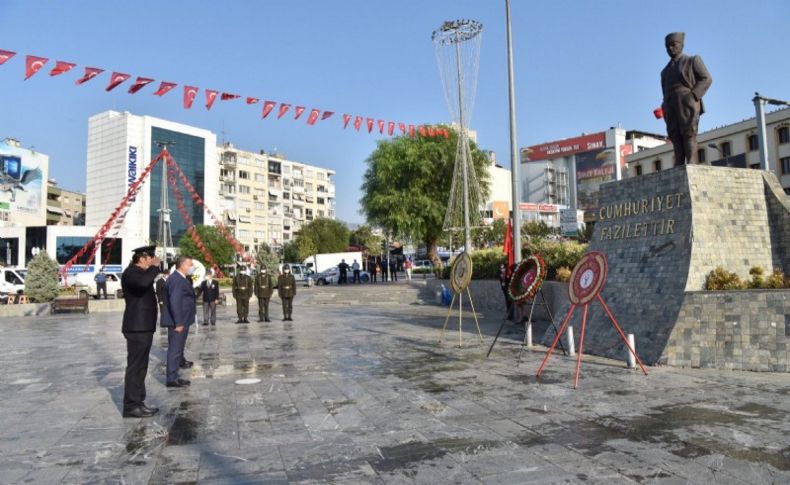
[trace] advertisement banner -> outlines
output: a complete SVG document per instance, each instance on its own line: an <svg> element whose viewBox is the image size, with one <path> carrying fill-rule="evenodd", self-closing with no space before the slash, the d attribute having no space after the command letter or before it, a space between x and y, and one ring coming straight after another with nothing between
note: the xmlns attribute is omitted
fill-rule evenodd
<svg viewBox="0 0 790 485"><path fill-rule="evenodd" d="M606 137L604 132L596 133L532 146L522 151L522 161L535 161L552 159L595 150L604 149L606 142Z"/></svg>
<svg viewBox="0 0 790 485"><path fill-rule="evenodd" d="M601 150L590 151L576 154L575 158L576 168L577 194L577 208L583 210L595 210L599 205L598 197L600 185L616 178L616 164L614 152Z"/></svg>
<svg viewBox="0 0 790 485"><path fill-rule="evenodd" d="M33 226L42 226L46 224L46 181L48 156L4 142L0 142L0 222L4 225Z"/></svg>

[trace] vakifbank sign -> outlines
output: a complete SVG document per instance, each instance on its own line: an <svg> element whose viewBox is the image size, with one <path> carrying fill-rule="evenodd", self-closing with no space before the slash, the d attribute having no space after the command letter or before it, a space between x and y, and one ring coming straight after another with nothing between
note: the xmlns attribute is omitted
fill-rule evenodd
<svg viewBox="0 0 790 485"><path fill-rule="evenodd" d="M137 178L138 169L137 156L137 147L133 146L129 146L128 153L127 178L127 188L130 189L132 185L136 182ZM136 198L132 198L129 200L134 201Z"/></svg>

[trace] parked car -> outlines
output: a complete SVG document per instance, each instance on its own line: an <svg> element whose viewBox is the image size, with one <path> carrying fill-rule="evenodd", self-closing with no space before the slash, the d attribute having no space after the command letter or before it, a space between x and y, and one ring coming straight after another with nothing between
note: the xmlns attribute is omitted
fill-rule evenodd
<svg viewBox="0 0 790 485"><path fill-rule="evenodd" d="M99 298L97 287L95 280L96 273L82 272L69 277L69 283L72 283L79 295L83 297L91 296L95 298ZM107 295L119 298L123 297L121 286L121 274L117 273L107 272Z"/></svg>
<svg viewBox="0 0 790 485"><path fill-rule="evenodd" d="M433 269L433 265L432 261L428 260L416 260L413 264L413 269L415 270L424 269L431 270Z"/></svg>
<svg viewBox="0 0 790 485"><path fill-rule="evenodd" d="M338 284L340 273L338 267L336 266L322 272L311 276L311 277L316 285L321 285ZM368 272L364 271L360 271L360 278L363 283L368 283L370 280L370 276ZM348 280L350 284L353 280L353 271L349 270L348 273Z"/></svg>
<svg viewBox="0 0 790 485"><path fill-rule="evenodd" d="M297 283L301 283L307 286L310 284L309 280L315 273L311 268L303 264L295 263L288 263L290 269ZM283 264L278 268L281 273Z"/></svg>

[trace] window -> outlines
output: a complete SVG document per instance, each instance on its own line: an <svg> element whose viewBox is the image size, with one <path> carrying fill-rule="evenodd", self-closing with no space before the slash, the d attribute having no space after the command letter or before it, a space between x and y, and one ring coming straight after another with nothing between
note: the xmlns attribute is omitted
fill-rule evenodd
<svg viewBox="0 0 790 485"><path fill-rule="evenodd" d="M790 174L790 157L783 157L779 159L779 164L781 168L781 174L784 175Z"/></svg>
<svg viewBox="0 0 790 485"><path fill-rule="evenodd" d="M785 188L784 190L786 194L790 195L790 188Z"/></svg>
<svg viewBox="0 0 790 485"><path fill-rule="evenodd" d="M322 205L325 204L325 199L320 197L318 198L317 199L317 203Z"/></svg>
<svg viewBox="0 0 790 485"><path fill-rule="evenodd" d="M754 169L760 170L760 163L750 164L749 168Z"/></svg>
<svg viewBox="0 0 790 485"><path fill-rule="evenodd" d="M777 133L779 144L785 144L790 142L790 128L786 126L785 126L778 128Z"/></svg>
<svg viewBox="0 0 790 485"><path fill-rule="evenodd" d="M322 210L318 210L318 216L319 218L323 218L325 215L324 211Z"/></svg>
<svg viewBox="0 0 790 485"><path fill-rule="evenodd" d="M239 178L244 180L248 180L250 178L249 174L250 176L249 172L241 170L239 172Z"/></svg>
<svg viewBox="0 0 790 485"><path fill-rule="evenodd" d="M313 210L311 209L305 209L305 213L307 221L308 220L313 220Z"/></svg>
<svg viewBox="0 0 790 485"><path fill-rule="evenodd" d="M747 136L747 141L748 151L755 151L759 149L759 147L758 138L756 134L752 134Z"/></svg>
<svg viewBox="0 0 790 485"><path fill-rule="evenodd" d="M250 237L250 231L245 229L238 229L237 234L239 239L249 239Z"/></svg>
<svg viewBox="0 0 790 485"><path fill-rule="evenodd" d="M58 236L56 239L56 260L61 264L68 262L71 257L77 254L83 246L87 244L92 239L87 237L68 237ZM76 264L93 264L93 261L88 260L94 244L90 244L85 254L76 260Z"/></svg>
<svg viewBox="0 0 790 485"><path fill-rule="evenodd" d="M661 160L659 159L660 160L656 160L653 162L654 168L654 172L658 172L661 171Z"/></svg>
<svg viewBox="0 0 790 485"><path fill-rule="evenodd" d="M641 164L637 164L635 167L635 170L636 176L641 176L643 173L643 169Z"/></svg>
<svg viewBox="0 0 790 485"><path fill-rule="evenodd" d="M704 148L700 148L698 151L698 162L701 163L705 163L706 161L706 151Z"/></svg>
<svg viewBox="0 0 790 485"><path fill-rule="evenodd" d="M266 181L266 176L267 175L258 173L257 175L256 173L255 180L256 182L265 183Z"/></svg>
<svg viewBox="0 0 790 485"><path fill-rule="evenodd" d="M283 199L288 200L290 200L290 193L288 192L284 192L283 195Z"/></svg>
<svg viewBox="0 0 790 485"><path fill-rule="evenodd" d="M264 202L255 202L255 207L253 207L257 210L265 210L266 207Z"/></svg>
<svg viewBox="0 0 790 485"><path fill-rule="evenodd" d="M239 185L238 189L239 193L244 194L249 194L250 192L250 187L245 185Z"/></svg>
<svg viewBox="0 0 790 485"><path fill-rule="evenodd" d="M731 156L731 146L730 142L722 142L720 146L721 152L722 157L727 157Z"/></svg>
<svg viewBox="0 0 790 485"><path fill-rule="evenodd" d="M309 183L305 183L305 190L310 192L313 191L313 184L308 182Z"/></svg>

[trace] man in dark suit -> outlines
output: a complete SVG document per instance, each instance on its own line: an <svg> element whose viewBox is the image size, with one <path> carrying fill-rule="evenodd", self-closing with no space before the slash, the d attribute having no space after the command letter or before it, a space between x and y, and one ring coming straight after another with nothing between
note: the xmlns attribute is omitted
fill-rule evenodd
<svg viewBox="0 0 790 485"><path fill-rule="evenodd" d="M216 324L216 308L220 298L220 292L218 283L213 278L212 270L208 270L205 279L201 284L198 291L198 295L202 295L203 311L203 326L211 325L214 328Z"/></svg>
<svg viewBox="0 0 790 485"><path fill-rule="evenodd" d="M296 294L296 286L295 277L291 274L289 265L285 264L283 267L283 274L279 275L277 285L279 295L282 301L284 321L292 321L293 301Z"/></svg>
<svg viewBox="0 0 790 485"><path fill-rule="evenodd" d="M155 255L155 246L146 246L134 250L131 265L123 272L121 281L125 304L122 327L122 331L127 343L127 364L124 382L123 416L136 418L152 416L158 412L157 408L147 407L144 402L146 397L145 380L147 374L150 351L157 320L157 301L154 289L154 281L159 273L159 260Z"/></svg>
<svg viewBox="0 0 790 485"><path fill-rule="evenodd" d="M661 73L661 81L663 96L662 108L669 138L673 145L676 165L698 163L697 138L699 118L704 111L702 98L712 83L712 79L700 56L686 56L683 52L685 34L680 31L666 35L665 40L666 50L671 59Z"/></svg>
<svg viewBox="0 0 790 485"><path fill-rule="evenodd" d="M166 374L166 386L179 388L189 386L191 381L179 378L178 372L181 363L190 325L196 320L196 299L191 279L194 269L191 257L179 256L176 261L176 271L170 275L166 282L167 299L165 316L162 320L162 325L168 328L168 342Z"/></svg>

